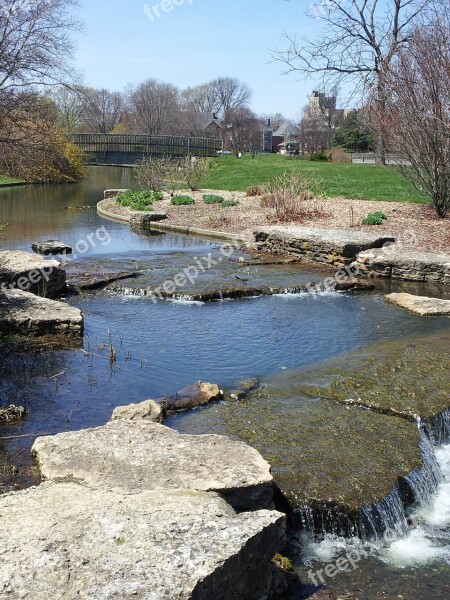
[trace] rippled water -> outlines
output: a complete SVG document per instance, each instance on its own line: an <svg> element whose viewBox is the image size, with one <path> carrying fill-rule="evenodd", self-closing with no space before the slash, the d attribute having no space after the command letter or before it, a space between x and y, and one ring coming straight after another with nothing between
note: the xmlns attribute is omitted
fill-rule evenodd
<svg viewBox="0 0 450 600"><path fill-rule="evenodd" d="M0 458L24 470L29 464L29 448L35 436L105 423L115 406L170 393L199 379L217 382L222 388L233 387L235 380L251 376L260 378L304 365L311 365L372 344L438 332L450 328L449 319L422 319L383 302L383 291L395 286L380 283L376 293L355 295L336 293L287 295L208 303L188 302L153 302L148 298L105 292L70 299L85 313L86 329L83 349L3 359L1 364L0 401L25 403L31 412L22 424L0 429L0 443ZM143 280L130 280L130 287L161 282L199 257L218 252L219 243L171 234L135 234L125 225L104 220L96 214L95 206L106 188L135 186L129 169L92 168L88 181L78 185L19 187L0 191L0 222L9 222L5 246L27 250L38 239L57 238L74 246L105 226L110 240L109 244L96 243L71 266L78 270L147 269ZM417 526L408 538L397 541L375 557L361 559L352 574L343 574L328 583L342 589L365 589L366 597L379 598L403 594L407 599L450 598L448 556L449 473L449 447L441 447L437 456L447 477L429 507L415 516ZM260 267L237 272L248 280L306 283L329 275L316 269ZM328 537L320 543L303 543L303 560L308 557L308 568L319 568L361 542ZM219 421L213 417L216 407L179 415L168 423L190 432L221 431ZM234 278L234 265L227 265L227 269L207 274L213 284ZM116 348L117 360L112 364L107 354L110 342ZM406 290L421 289L414 284L402 286ZM28 478L19 476L12 480L22 484ZM209 411L213 418L204 420Z"/></svg>

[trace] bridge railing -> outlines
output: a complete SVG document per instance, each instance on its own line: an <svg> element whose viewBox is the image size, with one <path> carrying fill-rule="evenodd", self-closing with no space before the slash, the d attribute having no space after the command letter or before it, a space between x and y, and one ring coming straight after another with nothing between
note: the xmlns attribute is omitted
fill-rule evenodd
<svg viewBox="0 0 450 600"><path fill-rule="evenodd" d="M163 135L153 136L142 134L113 134L86 133L82 134L72 134L71 142L78 146L87 154L131 154L161 156L183 156L187 155L204 156L215 156L223 147L223 140L215 138L172 136Z"/></svg>

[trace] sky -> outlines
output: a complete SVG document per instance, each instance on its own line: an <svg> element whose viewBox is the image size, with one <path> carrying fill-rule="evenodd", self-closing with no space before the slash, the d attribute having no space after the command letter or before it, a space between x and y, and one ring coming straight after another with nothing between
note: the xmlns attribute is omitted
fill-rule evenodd
<svg viewBox="0 0 450 600"><path fill-rule="evenodd" d="M298 118L310 92L317 87L317 82L303 80L298 73L283 74L283 63L273 61L273 51L287 48L287 41L283 36L284 32L294 35L314 35L320 32L320 22L304 15L312 0L81 0L80 20L84 23L84 32L75 36L76 52L76 65L86 85L113 90L122 90L129 84L137 84L149 78L169 82L181 88L198 85L220 76L236 77L249 85L253 92L251 107L258 115L280 112L289 118Z"/></svg>

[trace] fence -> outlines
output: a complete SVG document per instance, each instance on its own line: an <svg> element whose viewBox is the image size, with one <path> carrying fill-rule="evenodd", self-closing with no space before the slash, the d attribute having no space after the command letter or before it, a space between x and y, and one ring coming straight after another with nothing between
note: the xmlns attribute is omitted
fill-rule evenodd
<svg viewBox="0 0 450 600"><path fill-rule="evenodd" d="M87 133L85 134L75 134L71 136L71 141L86 153L88 162L101 162L109 164L121 164L134 163L149 155L156 156L182 156L191 155L203 157L213 157L223 149L223 141L215 138L188 137L178 136L152 136L143 134L131 135Z"/></svg>

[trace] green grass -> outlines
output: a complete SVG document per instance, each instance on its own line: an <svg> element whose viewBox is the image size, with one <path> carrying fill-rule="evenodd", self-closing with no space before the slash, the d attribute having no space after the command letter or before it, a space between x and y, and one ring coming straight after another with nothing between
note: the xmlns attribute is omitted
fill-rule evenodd
<svg viewBox="0 0 450 600"><path fill-rule="evenodd" d="M403 179L393 167L378 167L372 165L341 163L325 163L302 160L302 157L293 157L274 154L259 155L253 160L250 155L245 153L239 161L234 155L221 156L212 160L212 167L204 184L205 188L219 190L244 191L247 186L255 186L264 184L287 171L296 171L319 181L319 189L326 197L343 197L351 199L429 203L428 199L418 193L410 183Z"/></svg>
<svg viewBox="0 0 450 600"><path fill-rule="evenodd" d="M0 176L0 186L7 186L13 184L20 183L24 183L24 180L19 179L11 178L7 176Z"/></svg>

